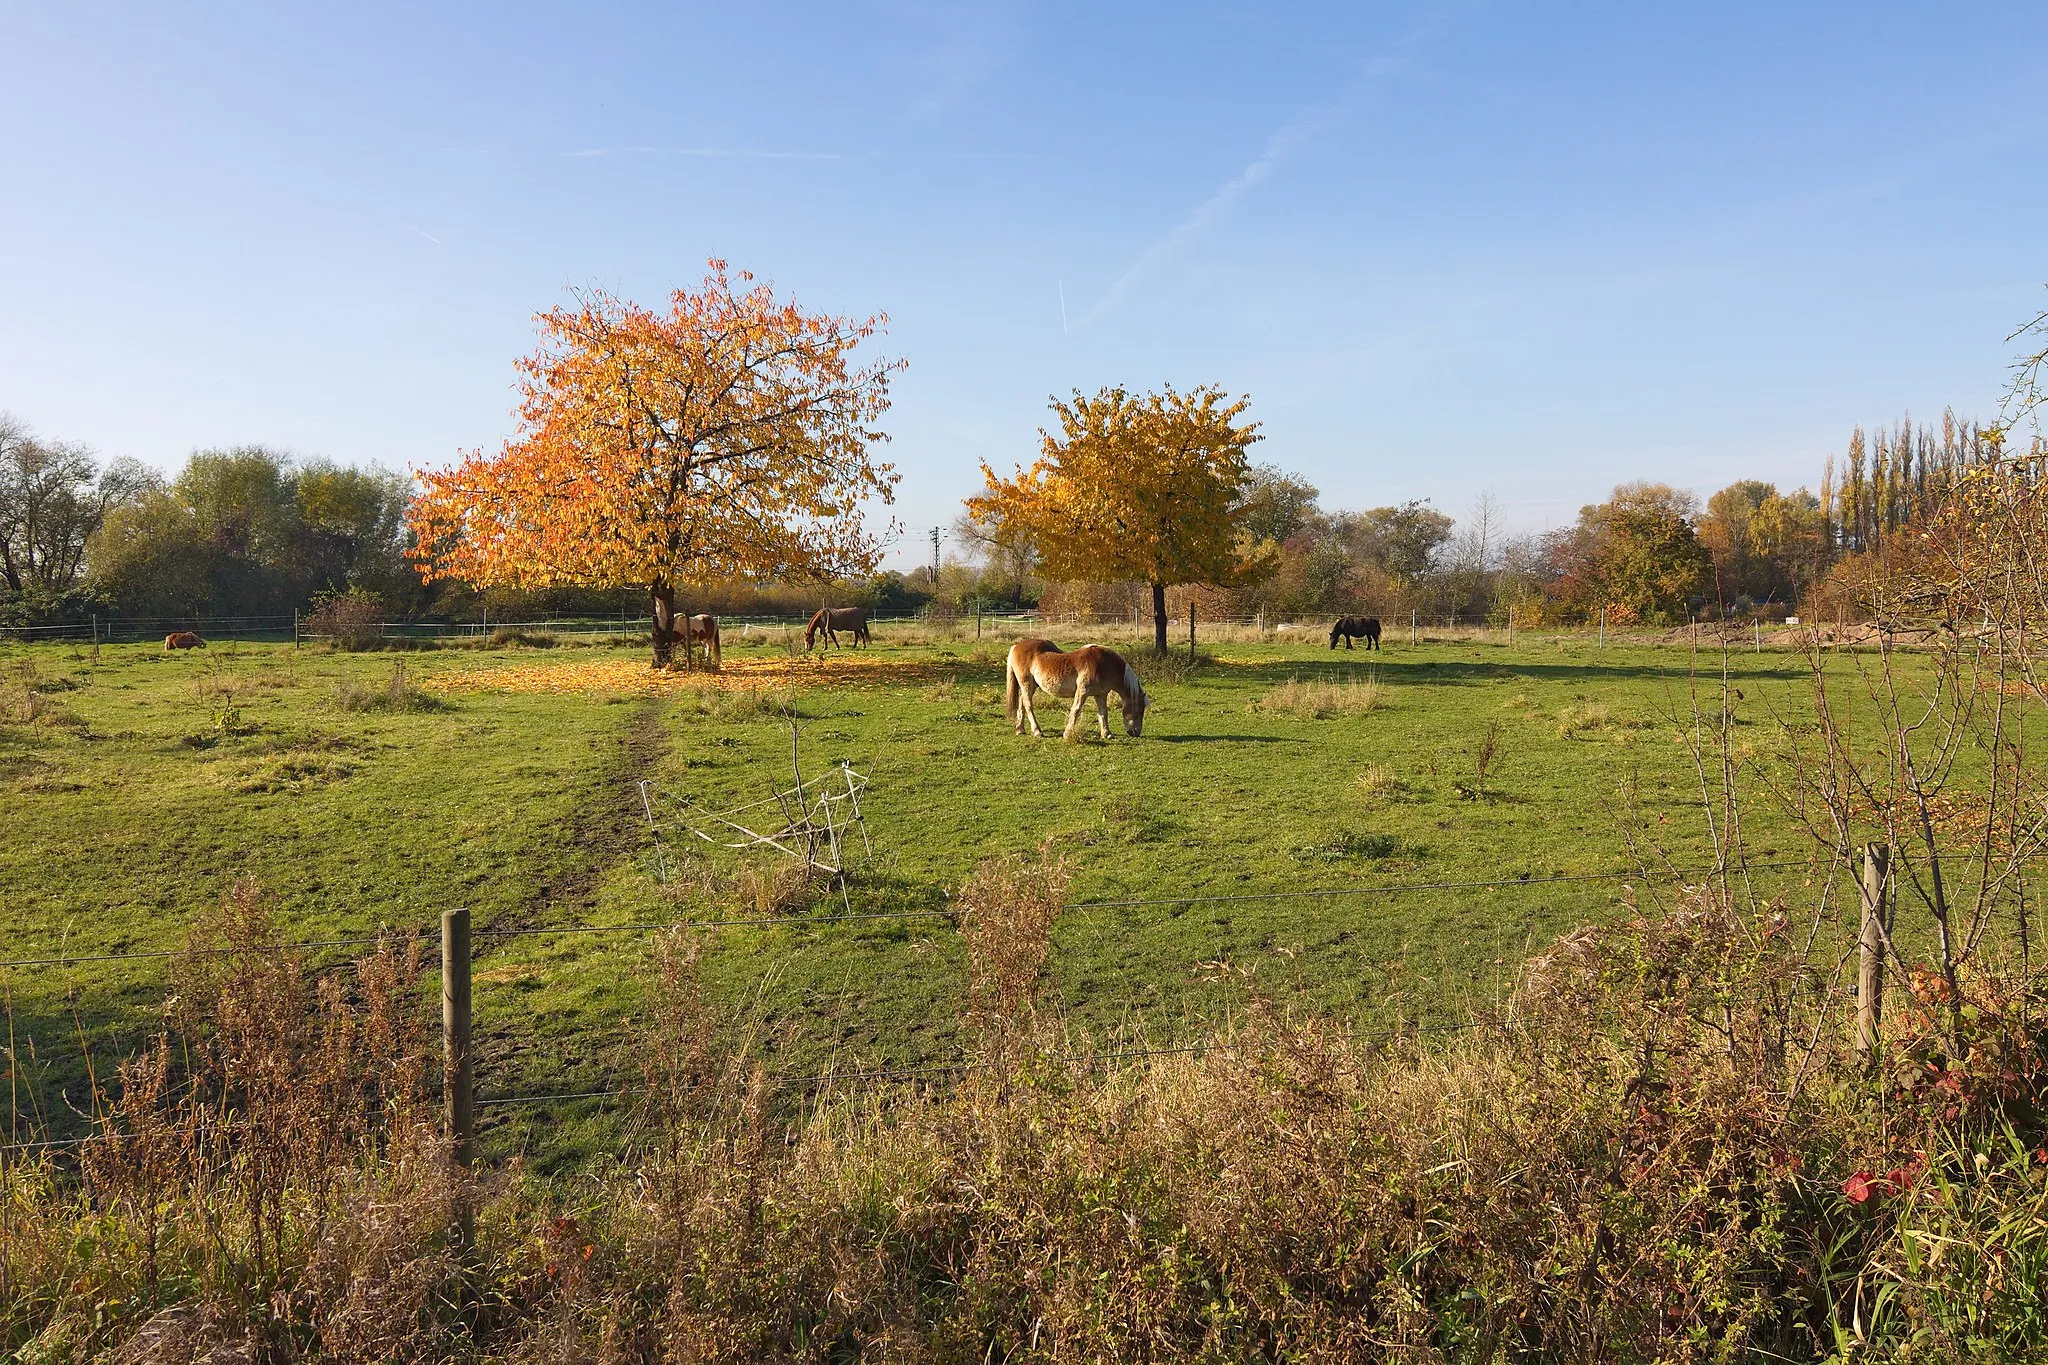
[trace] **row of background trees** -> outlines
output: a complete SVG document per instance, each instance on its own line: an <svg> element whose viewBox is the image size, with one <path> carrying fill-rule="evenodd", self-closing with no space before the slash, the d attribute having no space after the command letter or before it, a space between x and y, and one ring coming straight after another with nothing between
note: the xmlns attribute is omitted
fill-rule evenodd
<svg viewBox="0 0 2048 1365"><path fill-rule="evenodd" d="M1527 625L1585 623L1604 615L1611 624L1676 624L1691 618L1777 617L1801 610L1858 618L1872 609L1866 586L1887 547L1929 523L1964 473L1998 458L2004 445L1996 430L1959 419L1951 410L1936 428L1903 421L1888 430L1852 431L1839 478L1829 456L1818 493L1755 480L1736 481L1705 500L1665 484L1641 481L1617 485L1605 501L1584 506L1572 524L1539 535L1509 531L1496 498L1482 494L1460 520L1424 500L1354 511L1325 509L1312 483L1271 465L1246 465L1232 492L1240 573L1200 576L1172 593L1176 609L1191 598L1213 614L1313 615L1360 610L1497 624L1512 612ZM962 560L940 583L949 593L1107 615L1143 612L1147 583L1092 580L1034 558L1031 531L987 496L972 501L952 529Z"/></svg>
<svg viewBox="0 0 2048 1365"><path fill-rule="evenodd" d="M1660 483L1625 483L1565 527L1540 535L1506 531L1499 503L1483 495L1458 519L1424 500L1357 511L1327 508L1306 479L1244 458L1256 432L1216 390L1137 397L1112 390L1055 407L1063 426L1048 448L1065 446L1104 415L1089 405L1154 403L1151 421L1165 423L1176 399L1207 405L1215 430L1242 430L1232 456L1210 472L1210 503L1162 503L1165 518L1222 517L1238 564L1198 566L1188 582L1162 585L1161 603L1177 613L1191 597L1212 614L1266 613L1271 619L1358 610L1473 621L1586 622L1605 610L1611 624L1681 622L1692 615L1858 614L1869 606L1859 590L1888 551L1930 520L1960 476L2000 455L1998 432L1945 412L1939 423L1854 430L1839 461L1830 456L1817 493L1743 479L1705 500ZM410 559L412 480L389 471L298 459L260 445L198 451L170 478L129 459L103 462L82 446L40 438L24 422L0 414L0 625L83 619L86 614L199 619L291 613L342 592L373 593L391 618L638 613L646 588L500 586L483 593L459 578L426 584ZM940 575L883 573L829 583L694 585L689 602L713 611L797 614L828 598L887 611L1035 606L1107 616L1152 615L1152 584L1138 567L1090 555L1084 545L1059 544L1049 565L1050 532L982 495L956 521ZM1157 469L1155 483L1171 492L1174 471Z"/></svg>

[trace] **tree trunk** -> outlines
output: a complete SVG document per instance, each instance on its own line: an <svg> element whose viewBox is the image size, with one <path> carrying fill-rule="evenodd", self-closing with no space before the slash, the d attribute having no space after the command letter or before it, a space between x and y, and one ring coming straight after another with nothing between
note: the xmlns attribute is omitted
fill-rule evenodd
<svg viewBox="0 0 2048 1365"><path fill-rule="evenodd" d="M657 582L650 586L652 605L652 663L655 668L665 668L671 666L675 636L674 589L665 583Z"/></svg>
<svg viewBox="0 0 2048 1365"><path fill-rule="evenodd" d="M1168 653L1168 626L1165 595L1166 585L1161 582L1152 582L1151 587L1153 612L1155 620L1155 651L1162 655Z"/></svg>

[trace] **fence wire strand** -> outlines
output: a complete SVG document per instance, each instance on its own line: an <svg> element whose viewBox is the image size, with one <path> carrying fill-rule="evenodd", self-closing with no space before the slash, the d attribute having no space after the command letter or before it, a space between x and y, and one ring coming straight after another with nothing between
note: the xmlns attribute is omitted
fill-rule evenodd
<svg viewBox="0 0 2048 1365"><path fill-rule="evenodd" d="M1739 865L1561 874L1485 880L1379 884L1374 886L1301 889L1265 892L1198 893L1181 896L1071 902L1062 909L1068 912L1108 909L1392 896L1424 892L1499 889L1588 882L1641 880L1680 881L1686 878L1770 871L1823 871L1828 865L1807 860ZM710 920L639 921L613 925L567 925L475 929L474 937L503 939L544 936L808 926L858 922L953 920L959 912L952 910L854 912L815 916L759 916ZM434 930L420 929L373 936L297 941L258 945L51 956L0 961L0 969L25 968L244 953L287 953L312 949L372 946L413 936L432 938Z"/></svg>

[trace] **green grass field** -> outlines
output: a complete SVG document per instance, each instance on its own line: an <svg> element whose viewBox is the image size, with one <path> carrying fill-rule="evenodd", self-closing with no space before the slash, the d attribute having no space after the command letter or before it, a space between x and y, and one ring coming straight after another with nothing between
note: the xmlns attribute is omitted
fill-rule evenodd
<svg viewBox="0 0 2048 1365"><path fill-rule="evenodd" d="M842 893L777 925L711 934L708 979L757 1026L772 1066L784 1071L951 1060L963 969L955 932L939 918L805 925L807 913L940 908L983 858L1049 846L1071 861L1073 901L1120 901L1548 878L1707 861L1699 779L1681 733L1692 725L1695 667L1707 707L1717 707L1721 654L1537 636L1517 643L1394 641L1378 656L1303 643L1219 643L1205 666L1156 678L1145 737L1073 744L1014 736L1002 715L998 642L891 643L886 635L855 664L791 665L778 640L733 641L728 668L783 668L809 771L845 761L872 780L864 805L873 852ZM772 856L716 854L659 883L636 779L720 805L762 798L790 775L790 725L747 693L433 690L457 669L476 683L632 670L638 652L577 648L344 655L254 645L167 656L154 648L0 645L0 848L1 958L74 957L173 949L237 876L257 879L293 940L432 928L444 907L469 906L480 929L629 923L758 913L732 877L773 869ZM1058 989L1077 1030L1162 1041L1218 1006L1202 965L1225 959L1360 1023L1455 1015L1498 993L1528 948L1624 905L1626 882L1531 882L1506 887L1072 909L1056 929ZM622 1053L650 958L645 934L481 937L476 1002L484 1096L587 1091L624 1083ZM6 969L16 1130L74 1131L88 1092L82 1050L101 1072L148 1029L167 991L169 963L149 960ZM1737 728L1766 746L1778 720L1810 717L1806 669L1797 654L1735 652L1725 660L1743 694ZM596 1101L541 1110L490 1108L493 1148L572 1158L602 1143L613 1106ZM428 709L374 709L397 668L439 700ZM1751 827L1752 855L1808 853L1790 828L1776 841ZM1064 708L1047 702L1040 720L1056 736Z"/></svg>

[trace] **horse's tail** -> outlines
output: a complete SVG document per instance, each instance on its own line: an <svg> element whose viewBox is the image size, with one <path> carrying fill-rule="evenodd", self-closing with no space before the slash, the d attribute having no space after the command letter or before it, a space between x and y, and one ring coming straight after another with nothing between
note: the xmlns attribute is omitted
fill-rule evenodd
<svg viewBox="0 0 2048 1365"><path fill-rule="evenodd" d="M1014 658L1005 661L1005 686L1004 699L1006 719L1014 722L1017 718L1020 701L1020 684Z"/></svg>

